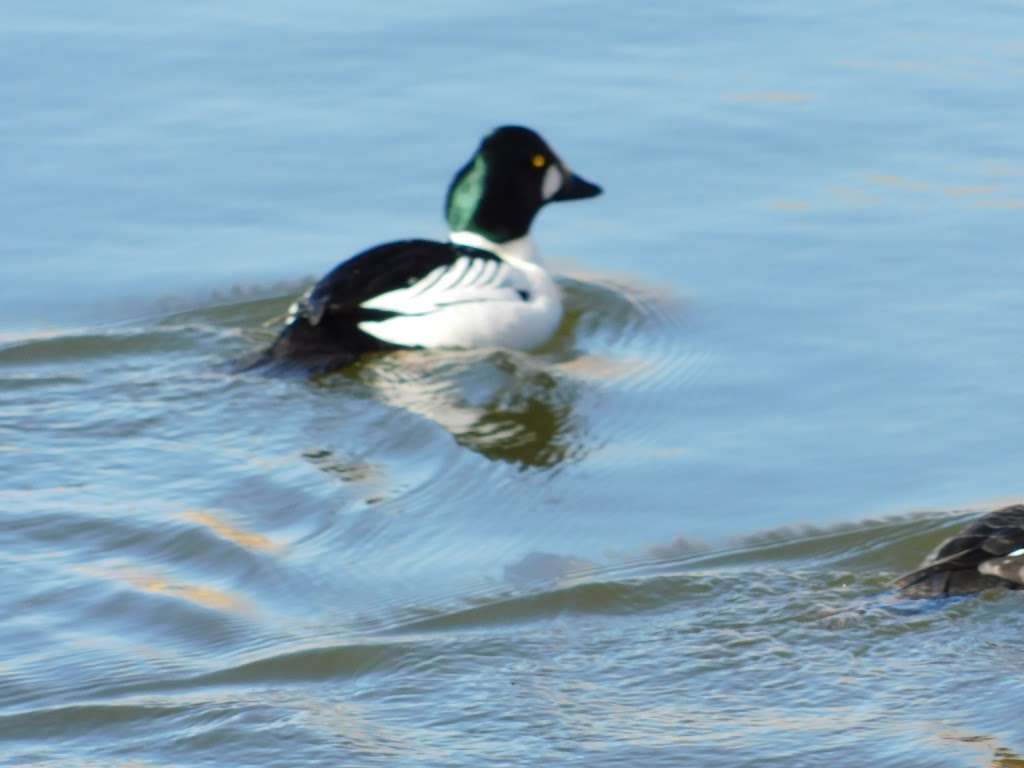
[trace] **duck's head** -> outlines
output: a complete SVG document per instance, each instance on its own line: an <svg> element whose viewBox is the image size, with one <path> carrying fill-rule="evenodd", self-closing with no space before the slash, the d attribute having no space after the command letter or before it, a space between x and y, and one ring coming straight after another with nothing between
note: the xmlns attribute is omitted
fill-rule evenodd
<svg viewBox="0 0 1024 768"><path fill-rule="evenodd" d="M446 216L452 232L474 232L495 243L506 242L526 235L537 212L548 202L587 198L601 194L601 188L572 173L541 137L531 129L517 126L503 126L486 136L472 158L458 171L449 188L446 201Z"/></svg>

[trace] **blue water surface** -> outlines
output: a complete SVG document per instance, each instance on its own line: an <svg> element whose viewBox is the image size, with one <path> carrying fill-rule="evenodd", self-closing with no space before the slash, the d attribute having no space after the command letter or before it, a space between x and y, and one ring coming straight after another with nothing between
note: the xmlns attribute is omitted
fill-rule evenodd
<svg viewBox="0 0 1024 768"><path fill-rule="evenodd" d="M926 606L897 601L886 586L977 510L1020 498L1024 241L1024 36L1019 2L758 2L617 4L597 2L445 3L110 3L97 6L63 1L9 2L0 13L0 222L5 301L0 302L0 521L0 762L18 765L819 765L1019 765L1022 757L1015 594ZM603 185L603 197L545 210L533 233L565 289L571 317L552 346L537 353L426 353L375 360L352 372L313 381L237 372L232 363L266 344L294 296L346 256L387 239L445 236L441 207L450 178L489 130L510 122L537 128L576 172Z"/></svg>

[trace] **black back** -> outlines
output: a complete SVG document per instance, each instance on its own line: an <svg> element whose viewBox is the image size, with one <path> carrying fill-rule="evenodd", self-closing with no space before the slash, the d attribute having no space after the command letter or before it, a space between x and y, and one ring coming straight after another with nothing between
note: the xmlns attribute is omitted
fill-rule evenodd
<svg viewBox="0 0 1024 768"><path fill-rule="evenodd" d="M384 244L362 252L341 263L321 279L306 296L299 300L296 314L284 328L261 361L304 358L317 368L332 369L348 365L365 352L398 348L359 330L359 322L386 319L397 314L389 311L365 308L361 305L376 296L414 284L437 268L452 264L461 256L498 261L499 257L488 251L450 243L413 239Z"/></svg>

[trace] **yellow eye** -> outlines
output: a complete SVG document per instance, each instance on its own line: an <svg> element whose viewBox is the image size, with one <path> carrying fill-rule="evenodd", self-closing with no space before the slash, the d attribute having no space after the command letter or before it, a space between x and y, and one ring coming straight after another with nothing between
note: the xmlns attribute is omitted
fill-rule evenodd
<svg viewBox="0 0 1024 768"><path fill-rule="evenodd" d="M532 163L533 167L538 168L542 168L546 165L547 161L546 157L542 154L535 154L532 159Z"/></svg>

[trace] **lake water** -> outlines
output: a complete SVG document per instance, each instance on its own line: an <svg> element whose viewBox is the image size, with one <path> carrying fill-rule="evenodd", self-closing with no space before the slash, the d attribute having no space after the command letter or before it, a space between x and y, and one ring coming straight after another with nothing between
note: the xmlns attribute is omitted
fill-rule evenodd
<svg viewBox="0 0 1024 768"><path fill-rule="evenodd" d="M0 13L0 141L3 298L0 312L0 764L22 766L539 766L1024 766L1021 598L1012 592L944 602L899 600L886 585L978 510L1023 497L1024 287L1024 35L1020 2L682 3L521 2L497 6L450 0L435 10L421 3L108 3L8 2ZM309 283L351 253L392 238L444 235L441 207L449 179L489 129L511 121L536 127L575 170L605 187L605 196L544 211L534 233L565 288L570 314L555 340L540 352L411 352L380 357L336 375L311 379L236 372L235 363L271 339L289 303Z"/></svg>

